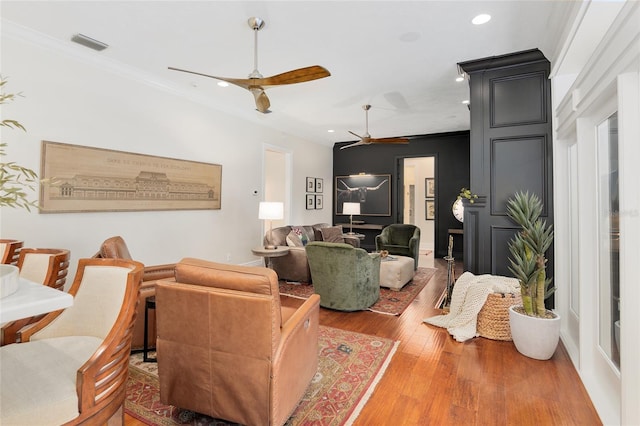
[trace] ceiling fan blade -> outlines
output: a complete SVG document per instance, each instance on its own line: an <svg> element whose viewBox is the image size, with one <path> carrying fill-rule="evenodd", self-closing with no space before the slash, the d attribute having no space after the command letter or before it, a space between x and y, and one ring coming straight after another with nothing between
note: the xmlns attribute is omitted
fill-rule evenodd
<svg viewBox="0 0 640 426"><path fill-rule="evenodd" d="M317 65L290 71L273 76L264 78L251 78L243 79L215 76L203 73L181 69L173 67L167 67L171 70L189 73L225 81L238 86L248 89L259 86L261 87L300 83L327 77L331 75L325 68Z"/></svg>
<svg viewBox="0 0 640 426"><path fill-rule="evenodd" d="M270 102L264 90L259 88L249 90L254 96L257 110L262 113L267 113L272 112L269 110Z"/></svg>
<svg viewBox="0 0 640 426"><path fill-rule="evenodd" d="M248 90L253 86L258 87L261 85L257 84L256 85L256 81L262 79L239 79L215 76L203 73L181 69L173 67L168 67L168 69L207 77L223 81L239 86Z"/></svg>
<svg viewBox="0 0 640 426"><path fill-rule="evenodd" d="M216 79L224 80L224 78L219 77L202 73L188 70L172 67L168 67L169 70L179 71L182 72L189 73L202 76L208 77Z"/></svg>
<svg viewBox="0 0 640 426"><path fill-rule="evenodd" d="M340 147L341 150L344 149L357 146L363 145L367 145L369 143L366 143L361 140L361 141L356 142L351 144Z"/></svg>
<svg viewBox="0 0 640 426"><path fill-rule="evenodd" d="M318 65L311 66L290 71L269 77L258 79L255 80L260 80L258 84L262 86L270 86L290 84L305 82L327 77L331 75L330 72L323 67Z"/></svg>
<svg viewBox="0 0 640 426"><path fill-rule="evenodd" d="M371 138L368 142L375 144L407 144L409 143L409 139L405 138L399 138L391 137L389 138Z"/></svg>
<svg viewBox="0 0 640 426"><path fill-rule="evenodd" d="M347 132L355 136L360 139L363 139L363 137L351 131L349 131Z"/></svg>

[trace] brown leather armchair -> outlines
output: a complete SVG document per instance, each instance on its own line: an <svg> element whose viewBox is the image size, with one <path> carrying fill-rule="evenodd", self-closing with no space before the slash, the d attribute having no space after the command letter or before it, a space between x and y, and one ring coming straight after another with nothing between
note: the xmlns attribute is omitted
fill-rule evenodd
<svg viewBox="0 0 640 426"><path fill-rule="evenodd" d="M297 309L281 306L276 272L267 268L221 264L198 259L186 258L177 263L175 269L176 282L157 281L156 290L156 305L158 326L157 353L161 402L218 418L246 425L283 425L296 407L317 370L318 360L319 295L314 294Z"/></svg>
<svg viewBox="0 0 640 426"><path fill-rule="evenodd" d="M145 299L155 295L155 285L157 280L162 279L169 279L174 277L174 270L175 264L161 264L163 265L145 266L143 270L143 277L137 304L137 313L133 332L132 345L132 349L142 349L144 342L144 335ZM104 241L101 246L99 251L92 257L97 258L110 258L117 259L134 260L131 255L123 238L119 236L114 236ZM155 314L154 310L149 310L148 315L148 342L155 342L156 335Z"/></svg>

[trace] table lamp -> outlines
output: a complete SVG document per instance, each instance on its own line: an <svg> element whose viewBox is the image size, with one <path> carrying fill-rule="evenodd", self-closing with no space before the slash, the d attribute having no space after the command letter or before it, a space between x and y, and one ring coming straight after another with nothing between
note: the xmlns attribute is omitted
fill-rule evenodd
<svg viewBox="0 0 640 426"><path fill-rule="evenodd" d="M343 203L343 214L349 214L350 216L350 230L349 235L353 235L355 234L352 229L352 225L353 225L352 219L354 214L359 215L360 213L360 203L350 202L347 202Z"/></svg>
<svg viewBox="0 0 640 426"><path fill-rule="evenodd" d="M271 236L272 228L272 220L277 220L282 219L284 214L283 203L281 202L259 202L259 219L265 220L269 220L269 237ZM265 249L276 249L276 245L264 245Z"/></svg>

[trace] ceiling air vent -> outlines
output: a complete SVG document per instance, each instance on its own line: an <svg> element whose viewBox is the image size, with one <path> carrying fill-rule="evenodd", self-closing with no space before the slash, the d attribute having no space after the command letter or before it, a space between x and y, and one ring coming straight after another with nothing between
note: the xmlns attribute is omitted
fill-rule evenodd
<svg viewBox="0 0 640 426"><path fill-rule="evenodd" d="M76 34L71 37L71 41L72 41L97 51L101 51L107 48L108 45L97 40L91 38L82 34Z"/></svg>

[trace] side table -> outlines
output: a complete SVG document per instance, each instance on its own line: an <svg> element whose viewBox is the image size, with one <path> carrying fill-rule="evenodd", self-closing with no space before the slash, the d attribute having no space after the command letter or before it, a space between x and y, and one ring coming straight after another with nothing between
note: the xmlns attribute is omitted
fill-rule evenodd
<svg viewBox="0 0 640 426"><path fill-rule="evenodd" d="M143 350L143 362L157 362L157 358L152 358L148 357L148 352L151 350L155 350L155 344L153 348L149 348L148 335L148 313L149 309L156 310L156 305L155 296L150 296L145 299L145 308L144 327Z"/></svg>
<svg viewBox="0 0 640 426"><path fill-rule="evenodd" d="M358 233L354 232L355 233L350 233L346 232L348 233L343 233L342 236L344 238L346 237L357 238L361 240L362 240L366 237L364 236L366 235Z"/></svg>
<svg viewBox="0 0 640 426"><path fill-rule="evenodd" d="M287 255L289 252L289 246L277 246L273 249L267 249L263 246L252 249L252 254L263 257L267 260L267 266L272 269L272 258L277 257L281 257Z"/></svg>

